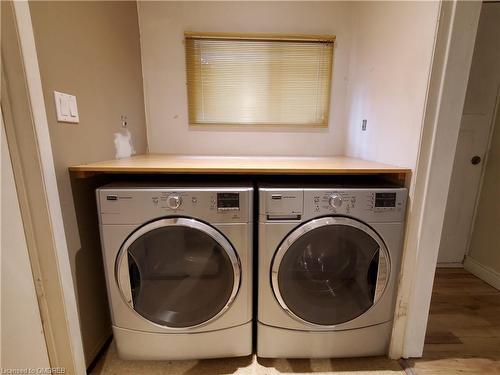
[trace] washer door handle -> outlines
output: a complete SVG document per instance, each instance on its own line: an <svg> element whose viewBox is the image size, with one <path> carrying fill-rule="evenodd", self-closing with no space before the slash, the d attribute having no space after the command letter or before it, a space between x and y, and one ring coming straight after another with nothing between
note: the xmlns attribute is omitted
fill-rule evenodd
<svg viewBox="0 0 500 375"><path fill-rule="evenodd" d="M123 297L127 304L132 308L134 308L134 306L131 289L128 262L128 257L123 256L117 266L117 280L121 290L123 294Z"/></svg>
<svg viewBox="0 0 500 375"><path fill-rule="evenodd" d="M379 250L379 258L377 274L373 304L375 305L382 296L388 282L390 269L389 260L385 251Z"/></svg>

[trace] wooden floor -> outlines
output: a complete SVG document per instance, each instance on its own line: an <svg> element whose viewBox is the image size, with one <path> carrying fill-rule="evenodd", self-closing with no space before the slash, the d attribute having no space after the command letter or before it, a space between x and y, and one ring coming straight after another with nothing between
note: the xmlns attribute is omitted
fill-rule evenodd
<svg viewBox="0 0 500 375"><path fill-rule="evenodd" d="M462 269L438 269L435 280L423 357L422 359L408 361L411 367L408 372L420 375L435 374L500 374L500 292L473 275Z"/></svg>

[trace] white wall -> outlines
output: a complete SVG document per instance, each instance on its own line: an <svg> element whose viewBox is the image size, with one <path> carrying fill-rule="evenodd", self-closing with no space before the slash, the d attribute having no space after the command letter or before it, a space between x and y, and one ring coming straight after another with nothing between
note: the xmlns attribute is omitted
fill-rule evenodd
<svg viewBox="0 0 500 375"><path fill-rule="evenodd" d="M363 2L355 3L356 20L354 26L356 33L351 56L349 76L349 103L346 145L346 155L413 168L416 164L421 132L424 108L439 10L439 2L400 2ZM361 131L362 119L367 119L367 131Z"/></svg>
<svg viewBox="0 0 500 375"><path fill-rule="evenodd" d="M0 368L44 368L49 367L48 355L34 286L33 276L28 256L28 252L15 184L9 152L4 131L3 121L0 112L1 128L1 325L1 341Z"/></svg>
<svg viewBox="0 0 500 375"><path fill-rule="evenodd" d="M282 155L332 155L341 154L411 167L415 167L438 14L439 2L427 2L202 2L138 2L149 148L150 152L191 154ZM282 131L257 129L247 130L231 128L227 130L188 127L183 36L184 31L259 32L319 34L336 34L337 40L334 57L331 117L328 129L319 130ZM368 118L368 131L361 132L361 121Z"/></svg>
<svg viewBox="0 0 500 375"><path fill-rule="evenodd" d="M327 155L342 154L344 150L344 126L346 119L346 95L350 48L353 35L352 5L340 2L138 2L146 112L148 127L149 152L190 154L285 155ZM330 114L330 125L328 129L316 130L277 131L270 129L257 129L202 130L188 126L185 65L183 34L186 31L301 33L306 34L334 34L338 37L334 55L332 104Z"/></svg>

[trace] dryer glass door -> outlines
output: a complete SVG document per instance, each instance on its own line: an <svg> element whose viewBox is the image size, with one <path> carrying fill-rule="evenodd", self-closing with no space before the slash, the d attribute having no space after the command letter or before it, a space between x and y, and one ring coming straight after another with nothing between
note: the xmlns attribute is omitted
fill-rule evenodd
<svg viewBox="0 0 500 375"><path fill-rule="evenodd" d="M125 300L136 312L149 321L170 328L182 328L199 326L216 318L227 309L235 297L238 290L240 278L240 267L239 260L231 244L218 230L206 224L193 219L181 218L172 218L159 220L141 227L125 243L117 259L117 280Z"/></svg>
<svg viewBox="0 0 500 375"><path fill-rule="evenodd" d="M389 259L385 245L378 235L370 228L362 223L352 219L340 217L327 217L307 222L292 232L283 242L276 253L272 268L272 283L275 294L282 307L295 318L303 322L320 326L334 326L352 320L367 311L381 296L387 282L389 271Z"/></svg>

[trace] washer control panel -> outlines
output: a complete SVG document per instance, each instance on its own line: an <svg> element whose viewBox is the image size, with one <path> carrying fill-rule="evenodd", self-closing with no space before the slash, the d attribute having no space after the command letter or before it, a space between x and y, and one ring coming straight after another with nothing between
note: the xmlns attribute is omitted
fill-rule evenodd
<svg viewBox="0 0 500 375"><path fill-rule="evenodd" d="M329 198L329 205L334 209L340 209L343 203L343 199L341 195L337 193L333 193L335 194L331 194Z"/></svg>
<svg viewBox="0 0 500 375"><path fill-rule="evenodd" d="M182 201L182 199L179 194L169 194L166 201L167 203L167 207L174 210L178 209L181 205Z"/></svg>
<svg viewBox="0 0 500 375"><path fill-rule="evenodd" d="M103 223L131 223L149 218L177 215L182 216L190 216L213 222L247 222L251 214L252 188L248 188L192 189L108 189L104 188L98 190L98 196L101 215Z"/></svg>

